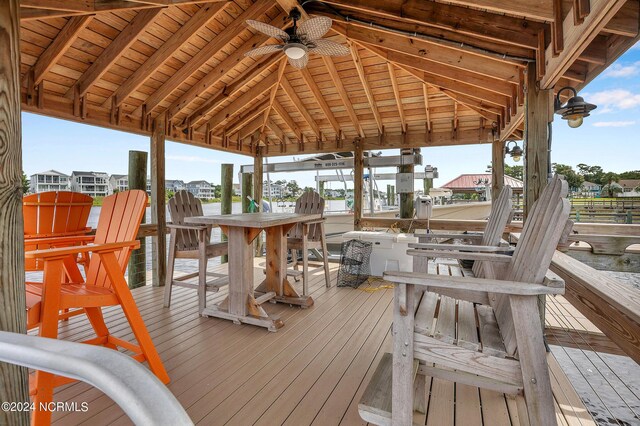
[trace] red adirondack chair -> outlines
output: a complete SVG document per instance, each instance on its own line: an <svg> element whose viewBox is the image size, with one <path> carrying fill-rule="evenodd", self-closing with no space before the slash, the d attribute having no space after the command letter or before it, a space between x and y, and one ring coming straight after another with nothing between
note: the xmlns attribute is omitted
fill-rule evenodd
<svg viewBox="0 0 640 426"><path fill-rule="evenodd" d="M169 377L155 348L125 280L124 274L132 250L140 247L136 237L147 202L145 191L135 190L122 192L105 198L95 236L92 244L33 251L25 254L27 259L41 259L44 263L44 283L27 283L27 313L29 329L39 326L39 336L57 339L58 331L59 311L65 309L82 309L88 317L97 336L84 342L116 349L120 347L133 352L133 358L141 362L147 361L151 370L163 383L168 383ZM51 412L38 410L39 404L52 401L54 387L74 380L37 371L32 381L31 391L36 405L32 420L32 424L49 424ZM113 336L107 328L102 315L102 307L120 305L138 342L135 344ZM91 253L85 280L81 275L75 259L79 253ZM71 283L65 283L65 273L70 279Z"/></svg>

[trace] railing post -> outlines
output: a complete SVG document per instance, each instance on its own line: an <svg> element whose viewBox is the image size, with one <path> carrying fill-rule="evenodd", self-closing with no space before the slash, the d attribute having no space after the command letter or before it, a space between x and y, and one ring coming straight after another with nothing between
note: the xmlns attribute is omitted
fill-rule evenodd
<svg viewBox="0 0 640 426"><path fill-rule="evenodd" d="M232 210L233 184L233 164L221 164L221 214L226 215L231 214ZM221 263L228 263L228 257L226 254L221 257ZM227 236L221 232L221 241L227 241Z"/></svg>
<svg viewBox="0 0 640 426"><path fill-rule="evenodd" d="M22 203L22 162L20 92L20 39L19 0L2 0L0 4L0 79L0 163L0 226L2 233L0 240L0 302L2 306L0 313L0 330L26 334L26 324L23 226ZM0 388L0 399L4 402L29 402L27 369L6 363L0 363L0 373L3 384ZM29 412L20 410L1 410L0 415L0 424L29 425Z"/></svg>
<svg viewBox="0 0 640 426"><path fill-rule="evenodd" d="M128 186L130 190L137 189L146 191L147 185L147 153L142 151L129 151L129 157ZM137 288L145 285L146 281L146 249L145 238L140 238L140 248L133 251L130 257L128 268L128 282L129 288ZM146 210L142 218L142 223L146 223Z"/></svg>

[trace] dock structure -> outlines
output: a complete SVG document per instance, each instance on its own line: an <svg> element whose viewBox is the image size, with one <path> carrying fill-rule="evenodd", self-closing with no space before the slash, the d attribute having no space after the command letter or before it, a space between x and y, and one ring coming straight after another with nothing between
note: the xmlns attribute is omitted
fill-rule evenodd
<svg viewBox="0 0 640 426"><path fill-rule="evenodd" d="M400 155L431 147L492 144L492 191L497 194L503 185L505 142L524 139L524 221L545 187L550 169L549 124L554 118L554 96L579 91L639 41L640 5L637 0L514 1L478 0L432 1L375 0L299 2L295 0L88 0L80 2L51 0L3 0L0 4L0 200L0 294L4 303L0 321L4 330L25 333L23 249L19 188L21 184L21 112L29 112L150 137L152 224L142 226L138 237L154 237L152 284L133 291L172 378L171 388L196 422L221 423L359 424L355 407L390 342L391 292L383 288L371 293L315 286L317 306L304 311L276 307L290 317L289 327L274 335L249 327L197 317L191 306L197 299L179 295L171 310L161 308L161 286L166 275L165 248L165 145L167 141L254 157L253 199L261 200L266 157L352 151L355 187L354 228L439 229L468 232L484 228L483 221L422 221L411 218L385 219L363 216L362 188L366 151L396 148ZM560 344L621 353L640 363L640 299L637 292L572 257L570 243L591 243L601 265L638 265L636 244L640 229L634 224L575 224L570 240L554 254L551 269L567 283L564 299L548 299L550 335ZM464 419L479 425L521 422L520 401L433 380L424 424L446 424L445 419ZM287 48L262 56L245 56L247 50L287 40L278 29L269 30L280 40L258 32L246 21L257 21L291 31L288 16L297 8L302 25L313 16L329 17L331 28L320 37L342 45L345 55L332 57L310 53L308 63L287 55ZM559 424L590 424L592 420L552 356L548 355L557 419ZM90 390L92 401L88 413L60 413L53 419L62 423L88 420L106 423L121 417L110 401ZM13 365L1 363L0 375L9 379L2 395L12 401L28 401L27 374ZM62 336L78 340L90 327L77 316L63 326ZM87 389L78 384L60 390L55 397L63 401L77 399ZM0 423L27 423L28 412L1 412ZM560 331L578 313L593 326ZM121 322L116 311L107 312L107 322L117 328ZM523 223L514 222L505 231L518 234ZM413 172L413 164L402 164L403 172ZM243 355L257 358L233 357L241 346ZM569 96L558 96L558 103L565 103Z"/></svg>

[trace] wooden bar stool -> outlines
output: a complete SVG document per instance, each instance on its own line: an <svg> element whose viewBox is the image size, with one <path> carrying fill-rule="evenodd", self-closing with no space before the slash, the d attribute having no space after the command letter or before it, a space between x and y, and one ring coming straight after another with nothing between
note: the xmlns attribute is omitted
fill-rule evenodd
<svg viewBox="0 0 640 426"><path fill-rule="evenodd" d="M184 218L203 215L202 204L194 195L184 189L177 192L168 202L172 223L167 225L170 230L169 256L164 297L164 307L170 307L172 286L176 286L197 289L198 293L198 312L201 313L206 306L206 291L216 292L223 286L228 284L228 275L207 272L207 264L209 259L227 254L228 248L227 242L210 243L211 231L211 226L201 225L185 224ZM198 271L193 273L174 278L175 259L193 259L198 260ZM198 284L186 282L194 277L198 277ZM215 278L207 282L207 276Z"/></svg>

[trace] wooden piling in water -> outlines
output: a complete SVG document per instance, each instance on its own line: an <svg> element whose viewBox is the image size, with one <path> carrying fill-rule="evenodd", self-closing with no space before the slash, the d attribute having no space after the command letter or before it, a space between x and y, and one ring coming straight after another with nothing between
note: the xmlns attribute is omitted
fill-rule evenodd
<svg viewBox="0 0 640 426"><path fill-rule="evenodd" d="M227 214L231 214L232 210L233 184L233 164L221 164L221 214L225 215ZM221 263L228 263L228 257L226 254L221 257ZM227 236L223 233L221 233L222 241L227 241Z"/></svg>
<svg viewBox="0 0 640 426"><path fill-rule="evenodd" d="M0 240L0 299L3 307L0 311L0 326L1 330L24 334L26 330L25 286L24 263L24 236L22 212L22 193L21 189L22 175L22 150L21 138L19 38L20 38L19 5L18 0L7 0L0 2L0 67L0 144L3 148L0 152L0 176L0 227L3 231L3 236ZM12 364L0 363L0 373L3 383L0 393L2 401L10 403L29 402L27 369ZM0 424L28 425L30 414L28 410L1 410L0 415Z"/></svg>
<svg viewBox="0 0 640 426"><path fill-rule="evenodd" d="M128 189L138 189L146 191L147 185L147 152L139 151L129 151ZM146 254L145 239L140 237L140 248L133 251L130 257L128 268L128 282L129 288L137 288L145 285L146 279ZM146 211L142 218L142 223L146 223Z"/></svg>
<svg viewBox="0 0 640 426"><path fill-rule="evenodd" d="M242 213L248 213L249 211L250 201L248 196L252 196L252 189L253 177L251 173L242 173L241 177L242 177L241 187L242 201Z"/></svg>

